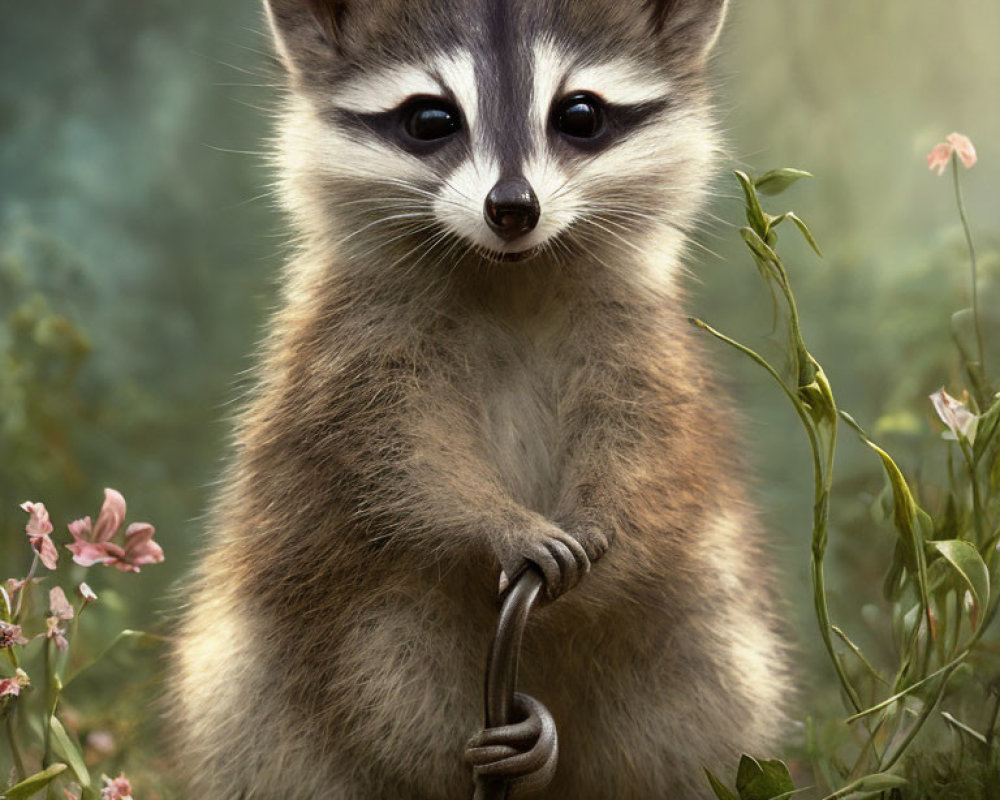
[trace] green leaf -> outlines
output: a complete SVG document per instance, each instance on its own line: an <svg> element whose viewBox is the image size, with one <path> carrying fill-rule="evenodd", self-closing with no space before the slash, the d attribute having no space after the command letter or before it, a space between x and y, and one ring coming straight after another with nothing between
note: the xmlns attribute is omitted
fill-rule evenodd
<svg viewBox="0 0 1000 800"><path fill-rule="evenodd" d="M58 763L52 765L44 771L31 776L23 781L10 787L0 796L0 800L26 800L39 792L67 769L67 764Z"/></svg>
<svg viewBox="0 0 1000 800"><path fill-rule="evenodd" d="M742 237L755 256L765 262L777 260L778 257L774 250L766 243L756 231L749 227L744 227L739 230ZM764 277L769 277L766 273Z"/></svg>
<svg viewBox="0 0 1000 800"><path fill-rule="evenodd" d="M63 688L67 687L84 672L99 662L120 644L127 641L132 641L138 644L150 644L163 641L162 637L140 631L130 630L124 630L102 651L92 660L83 665L64 681Z"/></svg>
<svg viewBox="0 0 1000 800"><path fill-rule="evenodd" d="M764 212L760 204L753 182L747 174L738 170L734 172L743 192L745 197L746 217L750 226L762 240L767 236L769 226Z"/></svg>
<svg viewBox="0 0 1000 800"><path fill-rule="evenodd" d="M772 800L796 790L786 765L779 760L759 761L748 755L744 754L741 759L737 776L737 789L741 800Z"/></svg>
<svg viewBox="0 0 1000 800"><path fill-rule="evenodd" d="M838 416L834 398L828 381L822 369L806 350L800 356L799 397L806 406L811 417L817 425L828 424L832 429L836 424Z"/></svg>
<svg viewBox="0 0 1000 800"><path fill-rule="evenodd" d="M50 733L54 750L67 761L75 776L77 782L83 787L88 787L91 783L90 776L84 761L82 752L78 745L70 736L56 716L50 717Z"/></svg>
<svg viewBox="0 0 1000 800"><path fill-rule="evenodd" d="M898 536L898 540L907 568L916 576L922 605L926 614L929 630L933 629L930 614L930 606L926 560L922 543L933 533L933 523L929 515L917 505L902 473L889 454L865 437L864 442L879 455L889 480L893 496L893 520ZM895 565L891 574L896 574Z"/></svg>
<svg viewBox="0 0 1000 800"><path fill-rule="evenodd" d="M718 800L738 800L738 798L710 771L707 768L703 768L715 794Z"/></svg>
<svg viewBox="0 0 1000 800"><path fill-rule="evenodd" d="M810 230L804 221L792 212L788 212L785 216L793 222L799 230L810 246L821 259L823 255L818 245Z"/></svg>
<svg viewBox="0 0 1000 800"><path fill-rule="evenodd" d="M895 788L900 788L908 785L907 780L899 776L887 773L877 773L862 778L851 785L852 791L848 794L842 795L842 797L860 799L864 797L870 797Z"/></svg>
<svg viewBox="0 0 1000 800"><path fill-rule="evenodd" d="M990 742L987 737L959 720L947 712L941 712L941 716L949 725L980 744L990 747Z"/></svg>
<svg viewBox="0 0 1000 800"><path fill-rule="evenodd" d="M774 196L783 192L802 178L813 178L812 174L804 171L791 168L784 168L770 171L755 179L753 183L758 192L770 196Z"/></svg>
<svg viewBox="0 0 1000 800"><path fill-rule="evenodd" d="M1000 396L999 394L989 409L979 417L974 446L974 463L978 463L987 452L1000 431Z"/></svg>
<svg viewBox="0 0 1000 800"><path fill-rule="evenodd" d="M982 610L988 606L990 594L990 582L988 569L976 547L969 542L958 540L929 542L929 544L947 560L962 579L972 595L974 609L972 617L973 628L977 627Z"/></svg>

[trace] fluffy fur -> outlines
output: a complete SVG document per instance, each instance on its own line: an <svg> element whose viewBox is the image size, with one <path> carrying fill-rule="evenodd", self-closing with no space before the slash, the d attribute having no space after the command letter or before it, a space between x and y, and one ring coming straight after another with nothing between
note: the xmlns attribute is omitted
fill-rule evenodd
<svg viewBox="0 0 1000 800"><path fill-rule="evenodd" d="M543 561L542 545L587 552L575 575L547 573L554 601L536 610L525 637L521 686L548 706L559 727L560 761L548 800L687 800L706 796L703 769L770 746L781 733L785 670L768 575L724 408L682 315L677 267L686 233L698 213L715 147L704 82L704 62L722 21L723 0L270 0L268 11L290 86L278 152L284 199L299 238L260 363L257 389L240 418L234 458L209 526L206 553L176 642L173 711L191 795L226 800L454 800L471 795L471 771L462 761L464 741L481 727L481 680L496 617L498 573ZM432 156L408 153L373 122L414 94L450 97L463 114L462 135ZM587 90L634 111L608 145L591 152L568 146L548 129L551 103L571 90ZM526 176L540 198L540 224L521 241L502 242L483 221L483 199L499 176ZM515 263L495 260L503 254L531 250L535 258Z"/></svg>

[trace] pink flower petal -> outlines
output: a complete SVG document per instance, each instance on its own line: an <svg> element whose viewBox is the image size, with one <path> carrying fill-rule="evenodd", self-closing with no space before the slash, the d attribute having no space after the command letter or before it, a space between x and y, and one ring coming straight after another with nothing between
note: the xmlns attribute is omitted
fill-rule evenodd
<svg viewBox="0 0 1000 800"><path fill-rule="evenodd" d="M88 516L69 523L68 528L74 539L83 539L89 541L93 541L92 519Z"/></svg>
<svg viewBox="0 0 1000 800"><path fill-rule="evenodd" d="M57 586L50 589L49 598L49 610L52 615L61 620L71 620L74 616L74 610L72 606L69 602L62 588Z"/></svg>
<svg viewBox="0 0 1000 800"><path fill-rule="evenodd" d="M22 689L30 685L30 680L28 675L21 669L17 669L14 677L8 679L0 680L0 697L9 696L16 696L20 695Z"/></svg>
<svg viewBox="0 0 1000 800"><path fill-rule="evenodd" d="M133 523L127 528L125 540L125 561L132 565L142 565L158 563L164 561L164 553L161 547L152 540L155 533L154 527L147 523Z"/></svg>
<svg viewBox="0 0 1000 800"><path fill-rule="evenodd" d="M0 620L0 649L11 647L15 645L22 645L27 644L29 640L24 635L20 626Z"/></svg>
<svg viewBox="0 0 1000 800"><path fill-rule="evenodd" d="M109 554L106 543L95 543L81 540L65 546L73 553L73 561L80 566L89 567L98 564L111 564L115 559L115 555Z"/></svg>
<svg viewBox="0 0 1000 800"><path fill-rule="evenodd" d="M928 166L931 171L936 171L937 175L942 176L949 163L953 150L949 144L944 143L940 143L928 154L927 159Z"/></svg>
<svg viewBox="0 0 1000 800"><path fill-rule="evenodd" d="M49 536L54 529L44 504L27 501L20 507L30 515L25 531L33 548L46 568L52 570L57 569L58 553Z"/></svg>
<svg viewBox="0 0 1000 800"><path fill-rule="evenodd" d="M939 417L948 428L954 438L966 440L970 443L974 443L979 417L970 411L964 404L941 389L929 397Z"/></svg>
<svg viewBox="0 0 1000 800"><path fill-rule="evenodd" d="M963 164L966 168L970 168L976 164L978 159L975 147L969 138L959 133L952 133L947 138L947 144L951 146L958 155Z"/></svg>
<svg viewBox="0 0 1000 800"><path fill-rule="evenodd" d="M57 569L58 552L54 544L48 536L31 537L31 545L35 550L44 566L51 571Z"/></svg>
<svg viewBox="0 0 1000 800"><path fill-rule="evenodd" d="M102 775L106 785L101 791L101 800L132 800L132 789L127 778L122 774L118 778L112 779Z"/></svg>
<svg viewBox="0 0 1000 800"><path fill-rule="evenodd" d="M29 521L26 526L26 533L30 536L49 536L53 531L53 527L47 509L43 503L35 503L30 501L26 501L19 507L30 515Z"/></svg>
<svg viewBox="0 0 1000 800"><path fill-rule="evenodd" d="M92 540L96 542L108 541L113 538L124 521L126 514L126 503L124 497L114 489L105 488L105 499L93 530Z"/></svg>
<svg viewBox="0 0 1000 800"><path fill-rule="evenodd" d="M68 641L65 637L65 629L58 624L62 621L57 617L51 616L46 619L46 631L35 638L42 637L53 640L60 651L63 652L68 649Z"/></svg>

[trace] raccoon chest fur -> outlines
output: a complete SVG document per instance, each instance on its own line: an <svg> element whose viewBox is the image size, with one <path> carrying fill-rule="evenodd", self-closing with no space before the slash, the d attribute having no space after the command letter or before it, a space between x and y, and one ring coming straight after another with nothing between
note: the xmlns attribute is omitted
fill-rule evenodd
<svg viewBox="0 0 1000 800"><path fill-rule="evenodd" d="M488 457L511 494L523 505L544 515L550 514L556 500L557 482L557 454L560 438L560 427L557 390L556 367L552 354L522 347L499 359L486 370L481 388L481 414L478 423Z"/></svg>
<svg viewBox="0 0 1000 800"><path fill-rule="evenodd" d="M560 410L567 373L564 341L568 333L565 310L556 299L528 309L503 309L502 315L481 318L483 344L468 355L479 362L470 366L477 374L476 425L486 456L506 488L517 501L534 511L546 515L553 511L557 498L559 479L559 454L562 437Z"/></svg>

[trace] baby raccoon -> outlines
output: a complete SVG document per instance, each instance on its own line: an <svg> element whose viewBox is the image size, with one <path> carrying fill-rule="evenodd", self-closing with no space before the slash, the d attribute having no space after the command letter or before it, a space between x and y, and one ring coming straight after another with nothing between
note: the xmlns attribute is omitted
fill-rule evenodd
<svg viewBox="0 0 1000 800"><path fill-rule="evenodd" d="M220 800L457 800L471 796L473 771L506 770L520 793L552 800L688 800L707 796L703 767L731 763L742 750L765 752L782 733L785 666L768 573L724 408L681 313L680 259L712 168L715 139L707 103L705 64L724 17L725 0L268 0L267 11L289 87L277 149L284 201L298 236L258 369L257 387L239 421L235 455L213 514L207 551L176 642L173 708L189 796ZM523 725L480 731L482 675L496 621L500 572L512 580L532 565L543 573L548 600L532 614L523 644L520 686L545 704L520 702ZM547 725L550 713L560 732L557 768Z"/></svg>

